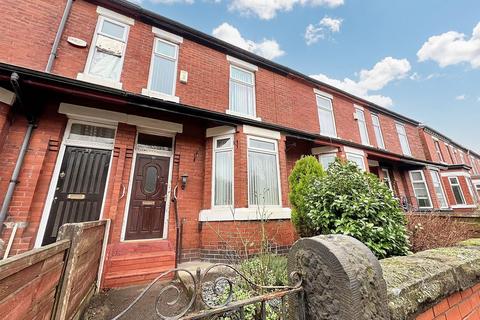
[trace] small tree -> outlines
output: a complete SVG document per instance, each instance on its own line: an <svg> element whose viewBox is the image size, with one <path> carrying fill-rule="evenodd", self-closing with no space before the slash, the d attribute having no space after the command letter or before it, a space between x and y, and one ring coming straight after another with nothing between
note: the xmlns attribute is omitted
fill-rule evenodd
<svg viewBox="0 0 480 320"><path fill-rule="evenodd" d="M307 209L305 201L305 198L314 180L319 179L325 175L325 173L321 165L314 156L305 156L297 161L289 177L289 182L290 188L289 199L292 206L292 221L296 228L299 235L304 237L313 236L315 232L310 223L307 214Z"/></svg>
<svg viewBox="0 0 480 320"><path fill-rule="evenodd" d="M405 216L396 200L387 186L374 175L363 173L353 162L343 162L338 158L329 168L324 176L311 180L303 195L303 203L301 208L303 220L317 234L345 234L356 238L368 246L379 259L395 255L404 255L408 253L408 242ZM299 230L303 226L297 226Z"/></svg>

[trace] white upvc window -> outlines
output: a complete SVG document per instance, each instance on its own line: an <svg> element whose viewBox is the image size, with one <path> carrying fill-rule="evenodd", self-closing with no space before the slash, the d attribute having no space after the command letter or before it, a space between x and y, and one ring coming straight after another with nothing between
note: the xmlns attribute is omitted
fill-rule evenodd
<svg viewBox="0 0 480 320"><path fill-rule="evenodd" d="M370 142L366 123L364 111L356 106L355 111L356 119L358 123L359 130L361 139L361 143L365 145L370 145Z"/></svg>
<svg viewBox="0 0 480 320"><path fill-rule="evenodd" d="M323 154L319 154L318 157L319 161L322 166L324 170L328 170L329 166L334 162L335 162L337 156L336 153L327 153Z"/></svg>
<svg viewBox="0 0 480 320"><path fill-rule="evenodd" d="M278 145L276 140L269 139L252 136L248 136L248 182L249 206L281 206L280 176L278 153Z"/></svg>
<svg viewBox="0 0 480 320"><path fill-rule="evenodd" d="M461 164L465 164L465 160L464 155L462 151L459 151L460 163Z"/></svg>
<svg viewBox="0 0 480 320"><path fill-rule="evenodd" d="M440 162L445 162L444 159L443 155L441 151L439 140L435 139L434 138L434 143L435 151Z"/></svg>
<svg viewBox="0 0 480 320"><path fill-rule="evenodd" d="M461 188L458 178L459 177L449 177L449 180L454 197L457 205L462 205L466 204L462 189Z"/></svg>
<svg viewBox="0 0 480 320"><path fill-rule="evenodd" d="M445 209L443 208L448 208L448 203L447 203L444 191L439 173L435 170L430 170L430 172L434 189L438 200L439 202L440 208Z"/></svg>
<svg viewBox="0 0 480 320"><path fill-rule="evenodd" d="M229 97L229 110L234 114L250 117L256 117L255 90L255 74L253 71L234 65L230 65Z"/></svg>
<svg viewBox="0 0 480 320"><path fill-rule="evenodd" d="M402 151L404 155L411 156L411 150L409 144L407 135L406 130L404 125L400 123L396 123L396 128L400 143Z"/></svg>
<svg viewBox="0 0 480 320"><path fill-rule="evenodd" d="M79 80L89 76L108 82L115 83L119 83L123 65L129 30L129 25L105 16L100 15L98 21L95 33L87 60L84 75L79 75Z"/></svg>
<svg viewBox="0 0 480 320"><path fill-rule="evenodd" d="M353 153L346 153L346 156L347 160L352 162L356 164L362 171L366 171L365 163L364 158L362 155Z"/></svg>
<svg viewBox="0 0 480 320"><path fill-rule="evenodd" d="M474 185L470 177L466 177L467 183L468 188L471 195L474 200L475 204L478 200L477 194L475 190Z"/></svg>
<svg viewBox="0 0 480 320"><path fill-rule="evenodd" d="M159 38L155 38L151 62L149 79L148 84L148 89L150 92L172 97L175 96L178 56L178 45L169 41Z"/></svg>
<svg viewBox="0 0 480 320"><path fill-rule="evenodd" d="M380 122L378 115L374 114L371 115L374 131L375 135L378 148L385 149L385 146L382 132Z"/></svg>
<svg viewBox="0 0 480 320"><path fill-rule="evenodd" d="M316 101L318 110L318 114L320 127L320 134L327 136L336 137L337 135L336 130L335 119L334 115L333 108L332 98L320 94L316 94Z"/></svg>
<svg viewBox="0 0 480 320"><path fill-rule="evenodd" d="M234 135L228 135L226 136L221 136L213 138L213 157L212 166L213 170L212 177L212 206L216 207L229 206L233 206L234 192Z"/></svg>
<svg viewBox="0 0 480 320"><path fill-rule="evenodd" d="M414 171L410 171L410 176L415 196L417 200L418 206L419 208L424 209L432 208L432 204L427 184L422 170L416 170Z"/></svg>
<svg viewBox="0 0 480 320"><path fill-rule="evenodd" d="M471 165L474 175L478 175L479 174L476 161L474 157L472 156L470 156L470 159Z"/></svg>
<svg viewBox="0 0 480 320"><path fill-rule="evenodd" d="M391 191L393 191L393 186L392 179L391 179L389 170L386 168L381 168L381 170L383 174L383 180L387 186L388 186Z"/></svg>

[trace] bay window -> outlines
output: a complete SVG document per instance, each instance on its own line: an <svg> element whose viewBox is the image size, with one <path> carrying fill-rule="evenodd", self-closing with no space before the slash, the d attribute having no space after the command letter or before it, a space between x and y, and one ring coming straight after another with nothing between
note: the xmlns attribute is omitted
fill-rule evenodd
<svg viewBox="0 0 480 320"><path fill-rule="evenodd" d="M280 194L278 158L278 148L277 141L275 140L249 136L248 139L248 193L249 205L257 206L280 206Z"/></svg>
<svg viewBox="0 0 480 320"><path fill-rule="evenodd" d="M390 175L389 170L386 168L381 168L381 170L383 174L383 179L385 183L389 188L392 192L393 190L393 184Z"/></svg>
<svg viewBox="0 0 480 320"><path fill-rule="evenodd" d="M214 138L213 143L213 180L212 178L213 186L213 206L229 206L233 205L234 183L234 157L233 153L234 139L233 135L223 136Z"/></svg>
<svg viewBox="0 0 480 320"><path fill-rule="evenodd" d="M321 164L324 170L327 170L332 163L335 162L336 156L336 154L334 153L329 153L327 154L320 154L318 157Z"/></svg>
<svg viewBox="0 0 480 320"><path fill-rule="evenodd" d="M351 153L346 153L347 160L355 163L362 171L366 171L365 162L364 163L364 158L362 155Z"/></svg>
<svg viewBox="0 0 480 320"><path fill-rule="evenodd" d="M439 174L438 171L432 170L430 170L430 172L434 189L438 200L439 202L440 208L448 208L448 206L443 188L442 187L441 179Z"/></svg>
<svg viewBox="0 0 480 320"><path fill-rule="evenodd" d="M432 203L430 197L429 192L423 172L424 171L417 170L415 171L410 171L410 176L415 196L417 200L418 206L420 208L432 208Z"/></svg>
<svg viewBox="0 0 480 320"><path fill-rule="evenodd" d="M457 177L449 177L449 180L454 197L457 205L462 205L466 204L465 200L459 181Z"/></svg>

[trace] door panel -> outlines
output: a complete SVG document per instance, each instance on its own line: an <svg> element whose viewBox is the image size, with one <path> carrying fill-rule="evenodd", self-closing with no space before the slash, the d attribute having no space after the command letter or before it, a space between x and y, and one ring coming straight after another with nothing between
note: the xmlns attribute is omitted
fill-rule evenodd
<svg viewBox="0 0 480 320"><path fill-rule="evenodd" d="M131 193L127 224L125 235L125 240L140 239L162 238L163 236L168 178L170 158L164 157L138 154L136 158L136 161L132 183Z"/></svg>
<svg viewBox="0 0 480 320"><path fill-rule="evenodd" d="M106 150L67 146L62 163L54 197L48 220L42 245L46 245L55 241L60 226L66 223L90 221L98 220L100 216L111 155L111 151Z"/></svg>

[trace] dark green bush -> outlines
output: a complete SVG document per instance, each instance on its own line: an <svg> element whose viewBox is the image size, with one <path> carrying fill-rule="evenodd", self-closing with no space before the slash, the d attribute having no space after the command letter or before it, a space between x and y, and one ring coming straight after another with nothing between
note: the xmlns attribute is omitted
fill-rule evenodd
<svg viewBox="0 0 480 320"><path fill-rule="evenodd" d="M292 221L296 228L299 235L305 237L314 235L314 230L309 223L309 219L306 214L307 210L305 201L305 197L308 192L314 180L324 177L325 173L321 165L314 156L305 156L297 161L289 177L289 182L290 188L289 199L292 206Z"/></svg>
<svg viewBox="0 0 480 320"><path fill-rule="evenodd" d="M303 198L302 206L296 210L302 210L303 223L307 224L317 234L343 234L351 236L359 240L369 247L378 258L383 258L396 255L404 255L408 253L408 241L405 216L398 203L387 186L374 175L363 173L353 162L343 162L338 159L329 168L324 176L314 179L310 179L308 186L302 194ZM296 227L300 230L304 226L297 226L294 220Z"/></svg>

